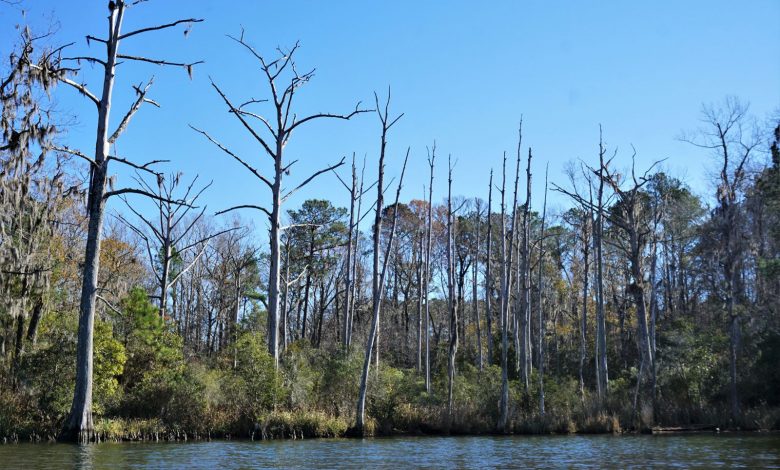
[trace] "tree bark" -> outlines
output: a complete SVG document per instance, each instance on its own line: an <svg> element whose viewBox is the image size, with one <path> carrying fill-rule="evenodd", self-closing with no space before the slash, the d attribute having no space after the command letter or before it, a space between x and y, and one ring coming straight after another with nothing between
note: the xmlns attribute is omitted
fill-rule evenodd
<svg viewBox="0 0 780 470"><path fill-rule="evenodd" d="M100 258L100 247L105 205L105 189L108 166L108 129L115 75L115 68L124 9L124 2L119 1L116 8L112 10L109 19L109 31L106 45L107 55L104 71L102 95L99 103L95 155L91 175L87 205L88 223L79 314L75 391L71 407L59 438L63 440L89 442L93 437L94 429L92 410L94 328Z"/></svg>

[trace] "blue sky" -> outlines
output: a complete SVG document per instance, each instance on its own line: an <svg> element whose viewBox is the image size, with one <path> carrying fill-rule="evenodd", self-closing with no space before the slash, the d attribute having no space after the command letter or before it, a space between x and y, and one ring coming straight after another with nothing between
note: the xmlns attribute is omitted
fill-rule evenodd
<svg viewBox="0 0 780 470"><path fill-rule="evenodd" d="M299 70L317 68L315 79L298 93L298 115L321 111L349 112L359 100L372 106L374 89L382 95L392 85L392 110L406 114L391 132L387 172L397 176L407 145L412 150L402 199L420 198L427 180L426 147L436 140L440 156L434 198L441 201L446 191L446 156L451 153L458 162L454 175L456 194L486 198L489 168L499 170L503 150L514 156L519 118L524 116L524 147L534 147L535 201L541 202L544 165L549 161L551 182L565 183L565 162L581 158L591 162L597 157L598 127L602 123L607 144L619 148L618 166L628 167L631 144L637 148L639 169L664 157L667 170L689 183L698 193L706 193L711 162L704 152L674 139L681 131L697 128L700 106L733 94L750 103L752 112L761 119L777 111L780 101L780 1L633 1L523 2L407 1L379 2L351 1L239 2L152 0L127 12L124 31L186 17L204 18L185 39L180 28L125 40L120 48L127 53L185 61L203 60L191 82L185 72L141 64L123 65L118 72L114 118L117 123L133 96L130 85L156 75L151 95L163 108L142 108L119 144L120 153L138 160L171 159L166 168L215 182L203 198L212 212L234 204L269 203L269 191L232 160L187 127L190 123L205 130L270 175L270 160L225 109L208 82L209 75L236 101L267 97L268 89L253 58L224 35L246 29L246 38L260 52L273 56L275 46L289 47L300 39ZM375 176L380 124L375 115L363 115L351 121L316 122L294 134L287 148L289 159L300 159L287 181L289 188L320 167L354 153L368 156L367 174ZM106 1L25 0L26 20L40 31L57 22L56 43L76 42L72 52L100 54L100 47L87 48L83 36L105 34ZM66 137L69 146L93 150L95 115L89 103L63 86L55 92L61 111L77 115L78 123ZM292 198L287 208L294 208L307 198L327 198L345 206L347 194L333 175L325 175ZM5 46L16 39L19 9L1 6L0 38ZM94 90L100 84L96 71L85 65L82 77ZM560 196L551 195L552 207L563 208L568 202ZM264 228L260 212L244 213ZM120 182L130 183L125 172L120 171Z"/></svg>

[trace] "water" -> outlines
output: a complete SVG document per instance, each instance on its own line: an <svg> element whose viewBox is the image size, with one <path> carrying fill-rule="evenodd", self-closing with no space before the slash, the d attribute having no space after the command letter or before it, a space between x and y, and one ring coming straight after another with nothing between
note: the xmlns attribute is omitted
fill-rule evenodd
<svg viewBox="0 0 780 470"><path fill-rule="evenodd" d="M144 469L169 468L239 469L244 468L413 468L552 468L659 468L780 468L780 435L698 435L635 436L531 436L509 437L417 437L356 440L343 439L253 442L249 441L226 441L175 443L107 443L83 446L60 444L34 444L0 445L0 469L99 468Z"/></svg>

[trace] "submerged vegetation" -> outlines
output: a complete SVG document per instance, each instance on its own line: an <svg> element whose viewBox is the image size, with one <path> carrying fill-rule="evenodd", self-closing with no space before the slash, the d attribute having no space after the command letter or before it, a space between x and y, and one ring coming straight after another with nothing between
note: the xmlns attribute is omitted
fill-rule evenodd
<svg viewBox="0 0 780 470"><path fill-rule="evenodd" d="M129 36L201 22L194 18L128 33L119 32L126 1L110 2L110 37L90 40L106 45L107 57L79 58L104 70L106 89L94 94L73 78L76 70L59 49L26 31L1 68L0 167L0 438L7 440L170 440L224 437L262 439L411 434L556 433L615 433L673 426L752 430L780 427L780 127L758 125L736 98L703 109L704 129L682 139L693 144L689 150L710 159L719 171L708 194L696 194L686 183L655 165L641 172L597 136L594 155L572 168L561 183L554 174L542 185L531 177L532 149L524 146L521 126L517 154L491 174L483 199L458 197L456 163L448 161L445 202L433 203L433 186L444 188L435 144L427 151L429 178L427 200L400 201L405 171L420 163L387 143L400 114L392 114L390 94L374 97L375 108L297 117L294 94L313 77L295 68L297 45L273 58L263 57L242 36L235 41L253 54L276 127L260 115L237 104L215 83L211 83L225 110L272 161L270 172L258 171L204 129L193 128L206 146L242 165L271 190L271 205L249 203L230 209L254 209L268 218L270 241L245 219L208 214L194 204L208 186L154 169L159 161L136 162L108 153L139 107L157 104L146 95L152 83L137 87L128 113L109 119L116 60L142 62L150 60L116 53L120 41ZM379 119L376 179L354 160L346 173L341 160L284 189L292 164L282 152L294 128L321 119ZM98 149L93 156L67 146L67 129L54 126L56 94L73 92L65 84L98 105ZM289 195L334 172L350 196L350 207L340 209L327 200L309 199L296 209L283 204ZM108 162L137 169L138 187L115 189ZM144 196L155 202L146 213L128 201L115 216L105 218L107 199ZM555 214L547 205L548 188L572 202L570 208ZM386 164L398 166L400 176L390 192L384 174ZM533 183L546 190L542 204L531 200ZM164 61L160 64L192 70L196 64Z"/></svg>

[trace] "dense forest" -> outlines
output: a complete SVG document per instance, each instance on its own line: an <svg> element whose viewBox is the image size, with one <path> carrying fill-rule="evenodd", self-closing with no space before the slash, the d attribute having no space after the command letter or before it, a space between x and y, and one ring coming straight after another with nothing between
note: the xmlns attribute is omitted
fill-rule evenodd
<svg viewBox="0 0 780 470"><path fill-rule="evenodd" d="M233 436L258 439L405 433L546 433L642 431L657 426L711 425L726 429L778 429L780 414L780 121L753 118L746 103L730 97L702 107L702 120L680 135L692 152L718 169L702 195L658 164L637 168L631 152L610 147L607 129L595 128L587 156L560 175L532 174L533 152L519 125L516 150L505 153L478 197L457 196L456 159L439 153L433 139L426 149L387 144L403 113L393 108L389 88L346 113L296 114L297 94L314 76L295 60L299 45L267 54L240 35L231 38L247 55L243 66L257 75L257 89L236 94L211 81L213 92L258 153L247 158L220 142L220 129L193 126L192 137L226 162L249 171L268 196L212 214L200 202L210 185L159 160L146 161L117 153L116 145L141 108L157 106L152 80L133 86L135 99L129 109L114 109L113 93L125 93L124 69L147 63L192 71L207 64L179 62L152 46L148 57L123 54L121 42L171 28L189 30L202 20L193 17L128 32L122 29L123 15L138 14L143 2L109 1L107 31L87 38L95 56L71 57L54 35L40 35L21 27L17 45L3 44L0 86L0 437L12 440L184 439ZM284 146L324 120L376 122L376 172L368 171L363 157L348 157L308 175L297 172ZM94 114L79 116L95 133L95 151L69 146L68 125L55 99L73 93L94 105ZM349 196L348 208L315 197L294 208L287 199L324 177ZM413 171L428 175L425 198L401 201L404 174ZM85 64L102 71L103 81L90 89L78 76ZM121 187L113 174L119 166L134 170L136 177ZM570 201L566 211L548 209L547 193ZM542 200L531 200L533 187L544 188ZM434 202L434 187L448 196Z"/></svg>

